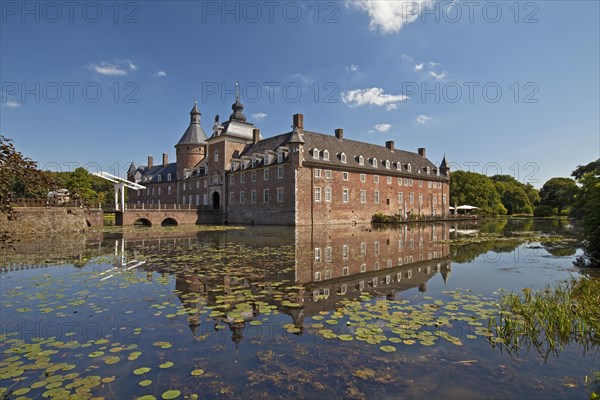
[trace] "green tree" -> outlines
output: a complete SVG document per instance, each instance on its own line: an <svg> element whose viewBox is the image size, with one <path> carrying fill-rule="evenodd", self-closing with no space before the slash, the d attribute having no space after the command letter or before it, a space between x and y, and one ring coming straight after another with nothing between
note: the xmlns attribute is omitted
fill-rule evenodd
<svg viewBox="0 0 600 400"><path fill-rule="evenodd" d="M507 210L507 213L510 215L518 213L526 213L530 214L533 210L528 196L522 188L516 185L509 184L503 192L501 198L502 203Z"/></svg>
<svg viewBox="0 0 600 400"><path fill-rule="evenodd" d="M565 207L569 207L574 204L578 188L576 182L570 178L562 178L552 178L544 184L540 191L541 204L552 206L557 208L559 215Z"/></svg>
<svg viewBox="0 0 600 400"><path fill-rule="evenodd" d="M583 166L578 166L572 174L577 180L581 187L578 193L575 208L583 218L583 232L585 252L591 266L600 267L600 159Z"/></svg>
<svg viewBox="0 0 600 400"><path fill-rule="evenodd" d="M484 175L476 173L463 171L457 171L451 174L450 185L450 200L452 205L456 204L460 205L465 204L476 206L480 208L480 213L486 215L502 215L506 214L506 209L503 205L500 197L491 179Z"/></svg>
<svg viewBox="0 0 600 400"><path fill-rule="evenodd" d="M67 187L69 190L71 195L74 199L82 201L83 204L88 204L96 200L97 200L97 194L92 188L92 177L85 168L79 167L71 174L67 182Z"/></svg>

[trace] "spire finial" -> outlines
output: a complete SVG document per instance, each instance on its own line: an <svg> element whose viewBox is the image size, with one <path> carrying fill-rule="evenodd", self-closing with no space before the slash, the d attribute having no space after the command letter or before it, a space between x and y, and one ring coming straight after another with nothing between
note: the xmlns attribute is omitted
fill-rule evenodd
<svg viewBox="0 0 600 400"><path fill-rule="evenodd" d="M236 87L236 102L239 102L240 100L239 83L240 82L237 82L235 83Z"/></svg>

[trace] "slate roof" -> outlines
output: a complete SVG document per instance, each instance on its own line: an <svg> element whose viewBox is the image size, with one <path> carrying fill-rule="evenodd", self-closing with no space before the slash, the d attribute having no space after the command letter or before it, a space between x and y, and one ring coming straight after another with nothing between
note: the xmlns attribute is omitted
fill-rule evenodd
<svg viewBox="0 0 600 400"><path fill-rule="evenodd" d="M158 183L158 175L162 175L161 182L167 182L167 178L168 174L171 174L171 181L176 181L176 176L177 168L176 163L170 163L164 166L162 164L153 166L154 167L149 168L146 166L141 166L137 169L141 172L141 183Z"/></svg>
<svg viewBox="0 0 600 400"><path fill-rule="evenodd" d="M190 124L189 126L182 136L177 145L183 145L190 144L195 145L202 144L206 144L207 136L202 127L200 123L200 113L197 107L197 104L195 103L193 108L190 113Z"/></svg>
<svg viewBox="0 0 600 400"><path fill-rule="evenodd" d="M391 151L388 147L347 139L341 140L334 136L310 131L303 131L301 136L304 141L304 163L321 165L325 168L336 166L342 169L360 169L368 172L387 171L394 173L409 174L415 176L426 175L426 167L431 168L429 177L435 178L438 167L428 159L416 153L398 149ZM297 140L298 133L290 132L262 140L245 147L238 158L245 156L251 156L255 153L263 154L265 150L275 150L279 147L288 145L293 140ZM385 168L381 163L386 160L391 162L390 169ZM329 151L329 160L323 160L323 150ZM313 157L313 151L316 147L319 151L319 159ZM373 167L371 162L373 158L378 158L377 168ZM364 165L359 165L358 158L361 154L364 158ZM341 153L346 153L346 164L341 161ZM401 170L397 170L397 162L402 164ZM407 170L407 164L411 164L411 172Z"/></svg>

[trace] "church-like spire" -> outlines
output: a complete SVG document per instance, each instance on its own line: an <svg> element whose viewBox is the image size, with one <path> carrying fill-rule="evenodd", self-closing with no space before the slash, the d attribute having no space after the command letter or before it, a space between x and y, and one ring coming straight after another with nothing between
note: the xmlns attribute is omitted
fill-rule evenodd
<svg viewBox="0 0 600 400"><path fill-rule="evenodd" d="M240 97L239 84L240 83L236 82L236 100L232 107L233 112L230 116L230 120L234 121L233 120L242 122L246 122L246 117L243 112L244 108L243 104L240 101Z"/></svg>
<svg viewBox="0 0 600 400"><path fill-rule="evenodd" d="M197 106L197 100L196 102L195 100L193 109L190 111L191 121L189 122L199 124L200 122L200 118L201 114Z"/></svg>

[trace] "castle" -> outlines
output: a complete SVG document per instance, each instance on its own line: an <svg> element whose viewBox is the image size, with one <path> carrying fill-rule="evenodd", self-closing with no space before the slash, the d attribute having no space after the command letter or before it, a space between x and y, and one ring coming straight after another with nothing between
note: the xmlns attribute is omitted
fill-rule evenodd
<svg viewBox="0 0 600 400"><path fill-rule="evenodd" d="M334 136L305 130L303 114L294 114L292 131L267 138L262 137L259 129L247 121L238 94L229 119L221 124L217 114L210 138L203 129L200 120L201 115L196 102L190 113L190 125L176 145L176 163L169 163L165 152L161 164L155 165L152 157L148 157L148 166L138 166L132 163L127 173L128 179L147 187L139 191L129 190L128 207L171 205L175 204L198 208L199 222L210 223L292 225L352 223L370 222L375 213L389 215L398 214L405 218L420 216L443 218L449 214L449 189L450 171L445 156L439 167L426 158L425 148L421 148L415 153L397 149L391 140L382 146L346 139L342 129L336 129Z"/></svg>

